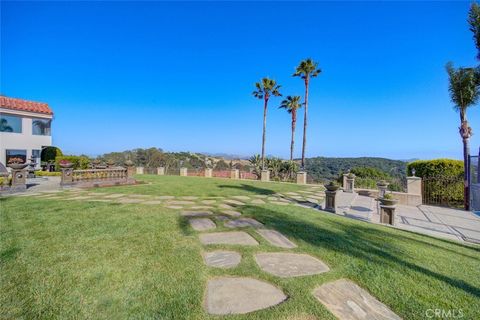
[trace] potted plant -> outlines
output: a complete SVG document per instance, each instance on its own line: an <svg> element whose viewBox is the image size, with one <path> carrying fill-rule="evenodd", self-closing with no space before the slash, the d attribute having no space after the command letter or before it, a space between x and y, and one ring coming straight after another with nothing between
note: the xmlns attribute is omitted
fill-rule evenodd
<svg viewBox="0 0 480 320"><path fill-rule="evenodd" d="M24 168L28 166L28 164L24 162L24 161L22 158L18 157L13 157L8 160L7 166L13 169L18 170L24 169Z"/></svg>
<svg viewBox="0 0 480 320"><path fill-rule="evenodd" d="M334 181L330 181L329 183L324 185L327 190L330 191L336 191L340 188L339 187L338 183Z"/></svg>
<svg viewBox="0 0 480 320"><path fill-rule="evenodd" d="M63 168L71 168L75 165L73 163L67 160L60 160L59 163L60 167Z"/></svg>
<svg viewBox="0 0 480 320"><path fill-rule="evenodd" d="M380 201L382 205L389 206L393 206L397 204L398 202L398 200L393 197L393 194L389 193L387 194L386 194L381 198L379 198L379 202Z"/></svg>
<svg viewBox="0 0 480 320"><path fill-rule="evenodd" d="M390 184L385 180L381 180L377 182L377 186L380 187L385 187L385 188Z"/></svg>
<svg viewBox="0 0 480 320"><path fill-rule="evenodd" d="M126 162L125 160L125 165L128 167L135 165L134 164L131 160L127 160Z"/></svg>
<svg viewBox="0 0 480 320"><path fill-rule="evenodd" d="M350 179L354 179L356 177L355 174L354 174L350 172L350 173L347 174L347 178Z"/></svg>

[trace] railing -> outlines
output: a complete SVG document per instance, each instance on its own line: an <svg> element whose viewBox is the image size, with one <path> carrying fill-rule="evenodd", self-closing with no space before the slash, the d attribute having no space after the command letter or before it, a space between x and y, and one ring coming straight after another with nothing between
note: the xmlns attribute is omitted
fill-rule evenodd
<svg viewBox="0 0 480 320"><path fill-rule="evenodd" d="M212 177L223 178L230 178L231 172L230 170L215 170L215 168L212 172Z"/></svg>
<svg viewBox="0 0 480 320"><path fill-rule="evenodd" d="M240 171L239 174L240 179L247 179L254 180L258 180L258 176L253 173L248 171Z"/></svg>
<svg viewBox="0 0 480 320"><path fill-rule="evenodd" d="M72 175L72 179L74 183L79 182L91 181L106 180L120 180L127 179L127 169L123 168L117 168L113 169L95 169L77 170L73 170Z"/></svg>
<svg viewBox="0 0 480 320"><path fill-rule="evenodd" d="M469 178L470 186L470 206L471 210L476 212L480 210L480 156L470 156L469 162L470 166L470 180Z"/></svg>
<svg viewBox="0 0 480 320"><path fill-rule="evenodd" d="M205 169L201 168L188 168L187 172L187 176L191 176L204 177L205 175Z"/></svg>
<svg viewBox="0 0 480 320"><path fill-rule="evenodd" d="M180 168L176 167L167 167L165 170L165 175L176 175L176 176L180 175Z"/></svg>
<svg viewBox="0 0 480 320"><path fill-rule="evenodd" d="M449 207L462 207L464 199L464 186L463 177L424 177L422 180L422 194L423 204L444 206Z"/></svg>

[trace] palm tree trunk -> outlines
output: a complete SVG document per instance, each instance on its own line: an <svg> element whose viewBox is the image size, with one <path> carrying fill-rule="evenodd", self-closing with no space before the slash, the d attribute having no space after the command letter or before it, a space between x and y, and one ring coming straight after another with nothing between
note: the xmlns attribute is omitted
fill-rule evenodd
<svg viewBox="0 0 480 320"><path fill-rule="evenodd" d="M296 110L292 110L292 127L291 138L290 157L290 161L293 161L294 146L294 142L295 136L294 137L295 132L296 122Z"/></svg>
<svg viewBox="0 0 480 320"><path fill-rule="evenodd" d="M301 164L303 170L305 167L305 159L306 139L307 123L308 103L308 91L309 83L308 74L305 80L305 100L304 119L304 125L303 136L302 155L302 159Z"/></svg>
<svg viewBox="0 0 480 320"><path fill-rule="evenodd" d="M464 209L468 211L470 206L470 199L469 180L469 157L470 151L469 144L469 140L468 138L464 138L462 139L463 143L464 167Z"/></svg>
<svg viewBox="0 0 480 320"><path fill-rule="evenodd" d="M266 121L267 111L268 101L268 97L265 97L264 102L264 107L263 126L262 147L262 170L266 169L265 168L265 150L266 132Z"/></svg>

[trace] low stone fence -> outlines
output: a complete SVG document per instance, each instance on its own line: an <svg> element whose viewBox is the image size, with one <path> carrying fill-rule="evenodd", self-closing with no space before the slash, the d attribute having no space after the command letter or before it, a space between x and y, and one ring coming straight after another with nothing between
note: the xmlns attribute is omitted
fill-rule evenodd
<svg viewBox="0 0 480 320"><path fill-rule="evenodd" d="M62 168L61 185L64 186L93 187L135 184L136 180L132 178L135 171L134 167L114 167L116 168L98 169L74 170L70 168Z"/></svg>

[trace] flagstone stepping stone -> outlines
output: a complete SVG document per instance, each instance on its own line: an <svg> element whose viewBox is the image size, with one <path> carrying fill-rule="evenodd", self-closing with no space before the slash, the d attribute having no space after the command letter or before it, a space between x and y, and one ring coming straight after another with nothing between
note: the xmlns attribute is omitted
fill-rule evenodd
<svg viewBox="0 0 480 320"><path fill-rule="evenodd" d="M143 199L152 197L150 195L134 194L130 194L132 195L128 195L128 197L133 198L138 198Z"/></svg>
<svg viewBox="0 0 480 320"><path fill-rule="evenodd" d="M181 215L185 217L203 217L212 215L212 212L208 211L186 211L181 213Z"/></svg>
<svg viewBox="0 0 480 320"><path fill-rule="evenodd" d="M276 201L279 199L276 197L268 197L267 200L272 201Z"/></svg>
<svg viewBox="0 0 480 320"><path fill-rule="evenodd" d="M257 241L247 233L242 231L235 232L222 232L201 234L200 239L201 243L205 245L216 244L239 245L245 245L254 246L259 245Z"/></svg>
<svg viewBox="0 0 480 320"><path fill-rule="evenodd" d="M86 201L95 202L112 202L112 200L108 199L89 199Z"/></svg>
<svg viewBox="0 0 480 320"><path fill-rule="evenodd" d="M157 199L164 200L174 199L176 197L172 196L156 196Z"/></svg>
<svg viewBox="0 0 480 320"><path fill-rule="evenodd" d="M239 253L232 251L215 251L211 252L207 252L203 254L206 265L211 267L222 268L232 268L236 266L240 263L241 259L241 255Z"/></svg>
<svg viewBox="0 0 480 320"><path fill-rule="evenodd" d="M219 204L218 206L219 208L228 209L233 209L235 208L227 204Z"/></svg>
<svg viewBox="0 0 480 320"><path fill-rule="evenodd" d="M134 199L127 198L123 199L118 199L117 202L120 203L125 204L134 203L138 203L142 202L142 199Z"/></svg>
<svg viewBox="0 0 480 320"><path fill-rule="evenodd" d="M247 201L250 200L250 197L246 196L233 196L231 197L239 200L243 200Z"/></svg>
<svg viewBox="0 0 480 320"><path fill-rule="evenodd" d="M105 198L113 199L118 198L125 196L124 194L108 194L110 195L106 195Z"/></svg>
<svg viewBox="0 0 480 320"><path fill-rule="evenodd" d="M300 195L298 193L294 192L286 192L287 195Z"/></svg>
<svg viewBox="0 0 480 320"><path fill-rule="evenodd" d="M224 200L224 202L228 204L239 205L245 205L244 203L236 200L226 199L228 200Z"/></svg>
<svg viewBox="0 0 480 320"><path fill-rule="evenodd" d="M225 223L225 227L232 228L251 227L255 228L262 227L263 227L263 224L254 219L250 218L240 218L235 220L231 220Z"/></svg>
<svg viewBox="0 0 480 320"><path fill-rule="evenodd" d="M208 205L216 203L216 200L202 200L201 203L204 204Z"/></svg>
<svg viewBox="0 0 480 320"><path fill-rule="evenodd" d="M331 312L338 318L351 320L360 319L386 319L397 320L402 319L394 313L389 308L356 284L346 279L342 279L324 284L313 291L313 295Z"/></svg>
<svg viewBox="0 0 480 320"><path fill-rule="evenodd" d="M304 197L302 196L291 196L291 198L299 200L297 199L304 199Z"/></svg>
<svg viewBox="0 0 480 320"><path fill-rule="evenodd" d="M241 216L241 213L237 211L231 210L223 210L221 211L224 215L225 214L229 216L236 217Z"/></svg>
<svg viewBox="0 0 480 320"><path fill-rule="evenodd" d="M269 196L265 195L254 195L254 197L259 198L266 198Z"/></svg>
<svg viewBox="0 0 480 320"><path fill-rule="evenodd" d="M210 279L207 284L204 306L206 311L210 314L217 315L244 314L274 306L286 300L287 296L278 288L268 283L251 278L241 277L220 277L218 278Z"/></svg>
<svg viewBox="0 0 480 320"><path fill-rule="evenodd" d="M216 228L216 227L215 223L211 220L207 218L196 218L194 219L190 219L189 222L193 229L197 231L204 231Z"/></svg>
<svg viewBox="0 0 480 320"><path fill-rule="evenodd" d="M260 199L255 199L250 203L255 204L265 204L265 201Z"/></svg>
<svg viewBox="0 0 480 320"><path fill-rule="evenodd" d="M208 210L213 208L209 206L208 206L192 206L191 209L200 210Z"/></svg>
<svg viewBox="0 0 480 320"><path fill-rule="evenodd" d="M168 204L171 205L194 205L195 203L196 202L188 201L183 201L179 200L175 201L175 200L173 201L169 201Z"/></svg>
<svg viewBox="0 0 480 320"><path fill-rule="evenodd" d="M306 201L313 203L318 203L318 199L306 198Z"/></svg>
<svg viewBox="0 0 480 320"><path fill-rule="evenodd" d="M255 260L262 270L279 277L286 278L312 275L322 273L329 271L329 267L318 259L307 254L285 253L282 252L278 253L263 253L255 254Z"/></svg>
<svg viewBox="0 0 480 320"><path fill-rule="evenodd" d="M188 200L196 200L199 198L196 196L182 196L181 199Z"/></svg>
<svg viewBox="0 0 480 320"><path fill-rule="evenodd" d="M162 203L162 201L158 200L152 200L148 201L142 202L142 204L153 205L157 205Z"/></svg>
<svg viewBox="0 0 480 320"><path fill-rule="evenodd" d="M80 200L91 199L91 197L87 196L77 196L75 197L70 198L67 200Z"/></svg>
<svg viewBox="0 0 480 320"><path fill-rule="evenodd" d="M164 207L167 207L165 208L174 209L183 209L183 207L181 206L168 205Z"/></svg>
<svg viewBox="0 0 480 320"><path fill-rule="evenodd" d="M270 203L272 204L284 206L289 204L288 202L276 201L271 201Z"/></svg>
<svg viewBox="0 0 480 320"><path fill-rule="evenodd" d="M228 217L220 215L221 216L216 216L215 218L220 221L229 221L230 219Z"/></svg>
<svg viewBox="0 0 480 320"><path fill-rule="evenodd" d="M276 247L284 248L289 249L297 247L297 246L281 233L275 230L263 229L259 229L255 231L258 233L267 241L272 245Z"/></svg>

